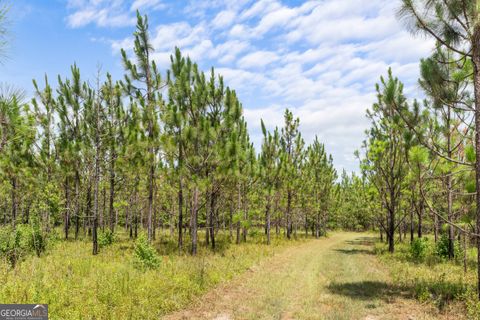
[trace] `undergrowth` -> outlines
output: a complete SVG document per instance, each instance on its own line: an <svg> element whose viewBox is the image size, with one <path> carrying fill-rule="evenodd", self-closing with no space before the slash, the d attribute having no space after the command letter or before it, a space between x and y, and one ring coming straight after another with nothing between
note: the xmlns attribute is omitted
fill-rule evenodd
<svg viewBox="0 0 480 320"><path fill-rule="evenodd" d="M87 238L76 241L59 240L40 257L28 255L13 268L5 260L0 265L0 302L5 303L48 303L50 319L157 319L163 315L186 306L191 301L214 286L229 279L288 246L298 244L302 239L290 242L280 237L272 236L272 246L264 245L264 235L260 232L254 237L250 237L247 243L236 244L229 240L228 234L217 234L217 252L206 247L204 243L200 243L198 255L194 257L188 254L190 248L187 244L181 254L178 250L175 237L171 237L165 233L157 236L157 240L150 245L142 236L135 241L129 240L127 233L117 232L114 239L103 242L102 248L97 256L91 256L91 243ZM204 239L205 234L199 233L199 238ZM188 237L184 243L190 243Z"/></svg>
<svg viewBox="0 0 480 320"><path fill-rule="evenodd" d="M374 250L388 267L396 284L409 292L422 303L432 303L441 311L448 309L463 309L460 313L465 313L469 319L480 319L480 305L477 301L476 287L475 250L470 248L467 253L468 269L465 274L463 267L463 252L456 240L455 259L448 260L445 250L448 241L447 237L440 237L436 244L431 237L425 237L421 239L415 239L411 245L408 241L396 244L395 253L389 254L385 243L377 242Z"/></svg>

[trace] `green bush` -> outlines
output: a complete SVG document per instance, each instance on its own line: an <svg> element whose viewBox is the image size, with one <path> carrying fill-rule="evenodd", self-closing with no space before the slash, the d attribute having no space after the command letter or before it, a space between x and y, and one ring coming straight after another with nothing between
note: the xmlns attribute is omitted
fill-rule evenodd
<svg viewBox="0 0 480 320"><path fill-rule="evenodd" d="M458 299L462 299L467 289L464 283L460 281L451 281L451 275L444 273L436 274L430 279L415 279L414 289L416 298L423 302L431 300L436 305L439 310L443 310L446 305L453 300Z"/></svg>
<svg viewBox="0 0 480 320"><path fill-rule="evenodd" d="M30 253L35 253L38 257L46 249L46 239L41 231L39 224L34 221L30 224L23 224L17 225L15 229L11 226L8 226L0 228L0 256L4 257L13 268L21 258Z"/></svg>
<svg viewBox="0 0 480 320"><path fill-rule="evenodd" d="M20 247L21 239L21 235L19 231L13 229L10 225L5 227L0 228L0 255L5 258L10 265L14 267L16 263L22 255L21 246Z"/></svg>
<svg viewBox="0 0 480 320"><path fill-rule="evenodd" d="M160 264L160 260L155 248L150 245L145 235L141 234L138 238L135 243L134 252L134 265L139 269L154 269L158 268Z"/></svg>
<svg viewBox="0 0 480 320"><path fill-rule="evenodd" d="M480 319L480 301L478 301L477 294L476 290L470 287L465 291L461 299L465 301L466 312L467 314L467 319Z"/></svg>
<svg viewBox="0 0 480 320"><path fill-rule="evenodd" d="M416 238L411 244L410 249L410 253L411 257L415 260L421 261L426 257L428 249L428 240L425 238Z"/></svg>
<svg viewBox="0 0 480 320"><path fill-rule="evenodd" d="M109 230L106 231L102 232L101 232L98 237L98 243L100 247L103 247L108 246L114 243L115 241L115 234Z"/></svg>
<svg viewBox="0 0 480 320"><path fill-rule="evenodd" d="M449 239L448 234L442 234L440 238L437 242L436 245L436 251L435 249L437 256L438 256L442 258L448 258L448 251ZM454 241L454 254L456 258L461 257L463 254L462 250L459 245L458 241Z"/></svg>
<svg viewBox="0 0 480 320"><path fill-rule="evenodd" d="M43 234L41 228L40 224L37 217L33 217L30 225L30 229L28 233L27 231L27 236L29 240L28 243L28 251L34 251L39 258L40 254L45 251L47 243L46 238Z"/></svg>

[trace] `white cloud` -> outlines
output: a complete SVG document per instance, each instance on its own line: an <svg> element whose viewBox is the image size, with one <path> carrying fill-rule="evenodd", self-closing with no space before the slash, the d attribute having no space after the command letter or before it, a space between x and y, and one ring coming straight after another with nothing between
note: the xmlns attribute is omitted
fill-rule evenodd
<svg viewBox="0 0 480 320"><path fill-rule="evenodd" d="M239 60L237 64L240 67L245 69L263 67L268 65L278 60L279 60L279 56L275 52L269 51L255 51L257 52L250 53Z"/></svg>
<svg viewBox="0 0 480 320"><path fill-rule="evenodd" d="M259 0L254 3L251 7L244 10L241 14L240 18L243 19L249 19L255 17L262 16L271 11L279 8L281 6L280 5L277 1L273 0Z"/></svg>
<svg viewBox="0 0 480 320"><path fill-rule="evenodd" d="M175 46L182 47L186 47L200 42L205 39L204 35L205 29L203 25L198 25L193 27L187 22L177 22L179 23L168 24L162 25L156 28L152 42L153 45L156 50L162 50L166 49L171 51Z"/></svg>
<svg viewBox="0 0 480 320"><path fill-rule="evenodd" d="M261 140L259 124L262 117L269 128L282 125L284 108L289 106L299 118L304 137L309 143L316 134L327 145L328 151L332 153L337 167L354 170L358 167L353 158L353 151L361 146L368 123L364 112L376 100L374 84L392 67L394 74L405 82L405 92L412 97L420 95L417 84L419 58L429 55L434 42L413 38L396 19L395 10L399 4L399 0L388 1L380 0L361 1L355 0L311 0L295 6L279 0L217 0L209 1L191 0L172 21L152 27L152 41L156 50L154 56L160 66L168 68L170 55L175 45L205 69L215 65L217 73L224 75L225 83L237 91L245 107L245 117L249 123L252 139L258 146ZM86 9L71 19L73 24L106 23L105 17L118 16L124 11L116 10L114 4L123 0L109 1L110 12L104 14L104 19L98 18L99 10L88 11L93 3L100 3L99 8L105 8L104 0L71 0L71 7ZM114 50L123 47L129 48L132 44L131 38L110 42ZM127 11L133 9L134 5L163 4L167 0L159 1L136 0Z"/></svg>
<svg viewBox="0 0 480 320"><path fill-rule="evenodd" d="M151 9L158 10L166 8L166 4L164 3L160 0L134 0L130 8L131 11L134 11L142 9Z"/></svg>
<svg viewBox="0 0 480 320"><path fill-rule="evenodd" d="M231 40L227 41L227 42L220 44L216 46L214 55L216 56L220 64L224 64L229 63L235 60L238 55L244 52L249 49L250 45L247 41Z"/></svg>
<svg viewBox="0 0 480 320"><path fill-rule="evenodd" d="M99 27L118 27L133 26L136 21L134 11L141 9L157 10L166 8L166 5L160 0L136 0L132 1L118 0L68 0L67 7L71 13L66 18L68 26L72 28L79 28L91 24L95 24Z"/></svg>
<svg viewBox="0 0 480 320"><path fill-rule="evenodd" d="M233 23L236 16L236 15L235 11L229 10L225 10L218 13L212 22L213 27L216 29L224 28L227 27Z"/></svg>

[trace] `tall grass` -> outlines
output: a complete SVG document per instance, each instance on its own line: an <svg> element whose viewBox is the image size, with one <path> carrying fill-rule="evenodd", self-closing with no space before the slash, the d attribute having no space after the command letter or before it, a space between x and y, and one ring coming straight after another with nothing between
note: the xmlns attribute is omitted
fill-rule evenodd
<svg viewBox="0 0 480 320"><path fill-rule="evenodd" d="M265 246L263 236L260 231L258 235L239 245L231 244L227 235L219 234L217 239L218 249L215 253L201 244L198 256L194 257L185 252L178 253L176 242L165 233L160 233L153 244L159 255L158 268L152 269L135 267L135 242L128 239L125 233L117 233L115 241L107 246L103 246L98 256L91 256L91 244L88 239L77 241L67 241L59 240L40 258L33 255L27 257L13 268L5 261L0 262L0 302L5 303L48 303L50 319L156 319L160 316L183 307L210 288L235 276L262 260L278 252L295 241L288 242L281 237L274 237L271 246Z"/></svg>
<svg viewBox="0 0 480 320"><path fill-rule="evenodd" d="M459 308L471 319L480 319L480 305L476 303L476 249L470 248L467 252L468 268L465 274L463 267L463 251L457 246L455 252L457 256L454 260L448 260L443 253L443 241L435 242L430 236L420 240L415 240L412 244L408 242L398 243L394 254L389 254L385 243L378 242L375 247L375 252L381 256L381 260L386 264L391 272L395 282L409 292L421 302L432 303L442 310L449 308Z"/></svg>

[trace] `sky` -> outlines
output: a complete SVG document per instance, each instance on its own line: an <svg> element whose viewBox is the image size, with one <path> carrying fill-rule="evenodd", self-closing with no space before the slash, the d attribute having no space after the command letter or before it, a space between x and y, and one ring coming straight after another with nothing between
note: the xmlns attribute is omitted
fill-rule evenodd
<svg viewBox="0 0 480 320"><path fill-rule="evenodd" d="M152 43L155 50L154 57L161 71L168 69L170 56L176 45L206 72L213 66L218 74L223 75L226 85L236 90L243 105L252 140L258 149L261 143L260 118L269 129L282 126L284 110L288 107L300 120L300 128L307 144L317 136L333 156L337 170L358 171L358 163L353 152L360 148L369 124L364 112L376 101L375 85L391 66L395 76L405 83L405 92L410 99L421 96L418 86L419 60L431 53L434 44L431 40L412 36L397 18L398 0L315 0L308 1L288 0L78 0L6 0L10 3L7 57L0 66L0 83L7 83L26 90L29 95L33 95L32 78L42 83L46 74L51 84L55 84L58 75L68 76L72 63L78 64L84 79L94 81L99 69L103 75L108 71L115 79L121 79L123 74L119 48L131 50L137 10L148 16Z"/></svg>

